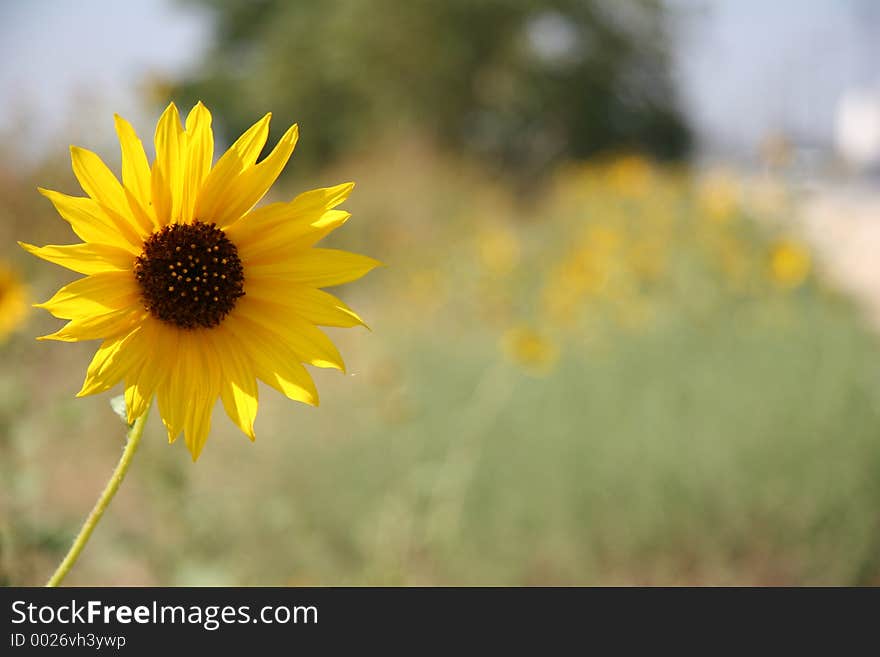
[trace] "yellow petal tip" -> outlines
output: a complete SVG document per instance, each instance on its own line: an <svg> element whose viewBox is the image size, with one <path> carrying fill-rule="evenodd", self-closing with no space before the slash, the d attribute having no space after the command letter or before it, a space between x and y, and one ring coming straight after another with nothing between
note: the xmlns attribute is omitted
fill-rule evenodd
<svg viewBox="0 0 880 657"><path fill-rule="evenodd" d="M353 191L357 184L353 181L348 181L339 185L344 189L343 194L346 198Z"/></svg>
<svg viewBox="0 0 880 657"><path fill-rule="evenodd" d="M365 272L366 273L375 269L388 267L389 265L381 261L375 259L368 256L364 256L369 262L369 268L366 269Z"/></svg>
<svg viewBox="0 0 880 657"><path fill-rule="evenodd" d="M188 442L187 446L191 454L192 462L195 463L199 458L202 452L204 447L205 441L202 441L202 446L194 445Z"/></svg>
<svg viewBox="0 0 880 657"><path fill-rule="evenodd" d="M128 127L129 123L125 118L121 116L117 113L114 113L114 125L118 132L121 129Z"/></svg>

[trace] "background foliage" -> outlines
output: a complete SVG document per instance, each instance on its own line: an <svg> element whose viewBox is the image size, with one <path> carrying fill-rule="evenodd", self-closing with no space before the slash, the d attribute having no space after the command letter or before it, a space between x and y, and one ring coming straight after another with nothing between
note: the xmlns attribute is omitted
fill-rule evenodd
<svg viewBox="0 0 880 657"><path fill-rule="evenodd" d="M581 158L609 149L638 147L660 157L679 157L687 151L690 135L678 110L669 72L668 36L662 4L656 0L616 3L593 0L443 0L396 1L322 0L281 1L189 0L207 9L215 26L213 44L200 70L176 86L173 93L188 106L201 99L220 112L227 137L241 133L261 114L272 109L282 124L299 121L308 137L298 151L300 161L325 163L345 150L369 144L378 132L414 130L432 137L446 149L487 155L496 161L529 172L565 158Z"/></svg>

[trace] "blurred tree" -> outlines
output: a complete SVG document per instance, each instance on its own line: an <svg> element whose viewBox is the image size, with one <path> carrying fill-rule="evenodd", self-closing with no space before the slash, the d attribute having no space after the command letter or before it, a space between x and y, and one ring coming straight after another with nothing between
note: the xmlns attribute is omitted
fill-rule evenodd
<svg viewBox="0 0 880 657"><path fill-rule="evenodd" d="M681 157L689 147L689 132L677 108L670 74L665 12L661 0L356 0L182 0L206 8L214 18L214 40L199 72L175 86L174 96L186 104L201 99L217 112L219 128L227 137L239 133L265 111L275 112L275 130L298 120L306 137L298 148L298 158L318 165L380 133L398 129L417 130L439 139L446 147L480 153L524 171L534 171L560 158L579 158L610 149L640 149L663 158Z"/></svg>

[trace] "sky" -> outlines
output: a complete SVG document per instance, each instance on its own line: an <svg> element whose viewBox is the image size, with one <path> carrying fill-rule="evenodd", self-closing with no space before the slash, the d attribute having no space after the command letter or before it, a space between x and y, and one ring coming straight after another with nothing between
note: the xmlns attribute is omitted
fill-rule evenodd
<svg viewBox="0 0 880 657"><path fill-rule="evenodd" d="M29 123L40 126L34 131L36 140L47 139L65 124L72 108L91 104L117 112L151 133L149 117L140 116L139 87L146 74L176 75L195 64L207 43L210 25L204 17L167 0L0 0L0 126L15 120L25 111Z"/></svg>
<svg viewBox="0 0 880 657"><path fill-rule="evenodd" d="M769 133L782 131L803 142L828 145L833 136L835 112L846 89L880 85L880 2L873 0L667 0L676 11L679 36L676 71L684 105L705 148L743 154ZM73 108L92 103L96 108L105 106L130 118L136 127L150 132L151 118L139 116L138 84L148 72L174 76L193 66L206 46L211 28L204 17L170 0L36 0L32 2L0 0L0 127L27 115L36 149L62 127Z"/></svg>
<svg viewBox="0 0 880 657"><path fill-rule="evenodd" d="M708 146L734 152L750 148L768 134L781 131L800 143L827 146L833 139L836 114L843 95L850 89L880 88L880 3L876 0L681 0L673 4L691 11L691 18L683 19L677 57L681 88L690 118Z"/></svg>

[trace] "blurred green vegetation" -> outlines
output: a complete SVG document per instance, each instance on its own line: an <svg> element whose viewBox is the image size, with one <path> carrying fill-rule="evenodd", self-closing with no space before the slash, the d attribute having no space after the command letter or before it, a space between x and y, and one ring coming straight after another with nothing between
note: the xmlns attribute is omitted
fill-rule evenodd
<svg viewBox="0 0 880 657"><path fill-rule="evenodd" d="M352 178L359 184L347 207L355 217L330 243L377 256L390 266L338 292L363 315L373 330L331 331L348 363L349 374L315 371L323 405L316 409L294 404L263 387L255 445L244 439L218 409L209 445L195 466L180 443L169 447L154 416L129 478L68 581L72 584L880 584L880 349L852 303L828 288L791 220L793 199L784 185L749 185L733 174L669 168L635 155L562 167L526 199L508 179L491 177L479 160L443 155L421 142L382 143L317 174L310 186ZM34 343L33 338L58 324L43 314L35 314L4 347L0 381L2 496L0 500L0 582L38 585L59 559L121 451L123 430L104 396L74 399L95 344ZM0 171L2 227L19 238L53 243L72 241L65 225L32 190L37 182L71 192L74 178L59 165L33 172L4 165ZM9 252L38 299L74 276ZM281 186L277 199L299 191Z"/></svg>
<svg viewBox="0 0 880 657"><path fill-rule="evenodd" d="M557 162L622 148L637 148L658 157L677 158L687 151L690 139L669 74L670 48L666 10L660 0L634 0L623 4L593 0L416 0L412 1L306 0L296 1L186 0L208 12L213 26L213 42L200 67L191 77L160 88L156 104L165 106L169 93L186 107L201 99L217 112L219 129L231 140L267 111L275 112L274 138L289 124L299 121L304 138L298 149L299 165L324 164L353 149L373 147L377 135L412 131L431 138L451 152L479 154L522 174L536 173Z"/></svg>

